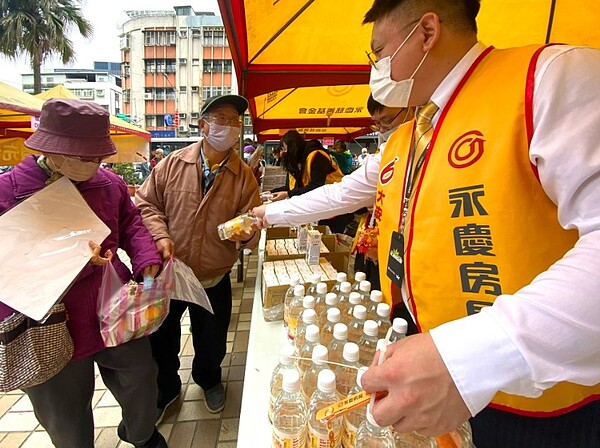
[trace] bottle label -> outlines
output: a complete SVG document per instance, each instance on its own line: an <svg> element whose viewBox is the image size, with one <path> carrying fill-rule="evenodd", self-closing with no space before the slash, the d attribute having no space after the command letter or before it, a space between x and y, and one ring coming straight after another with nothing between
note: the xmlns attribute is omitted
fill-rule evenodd
<svg viewBox="0 0 600 448"><path fill-rule="evenodd" d="M295 337L298 323L298 319L290 316L288 318L288 340L293 341Z"/></svg>
<svg viewBox="0 0 600 448"><path fill-rule="evenodd" d="M327 432L321 432L312 427L310 423L308 424L310 443L309 448L334 448L339 447L340 443L341 436L340 431L336 431L331 422L329 422Z"/></svg>
<svg viewBox="0 0 600 448"><path fill-rule="evenodd" d="M357 426L354 425L345 418L342 431L342 448L355 448L356 436L358 430Z"/></svg>
<svg viewBox="0 0 600 448"><path fill-rule="evenodd" d="M295 433L287 433L273 427L272 440L272 448L305 448L305 440L306 434L305 429Z"/></svg>

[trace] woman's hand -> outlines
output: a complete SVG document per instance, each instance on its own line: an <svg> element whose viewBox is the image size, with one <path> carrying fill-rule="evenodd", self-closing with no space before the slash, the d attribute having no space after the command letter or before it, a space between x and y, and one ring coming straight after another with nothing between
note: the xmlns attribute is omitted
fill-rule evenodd
<svg viewBox="0 0 600 448"><path fill-rule="evenodd" d="M92 249L92 255L90 259L90 263L94 266L105 266L108 262L112 260L113 255L110 249L105 252L104 259L100 254L101 246L94 242L90 240L88 243L90 248Z"/></svg>
<svg viewBox="0 0 600 448"><path fill-rule="evenodd" d="M282 192L277 192L273 193L273 197L271 199L273 202L283 200L289 198L288 192L284 191L280 191Z"/></svg>

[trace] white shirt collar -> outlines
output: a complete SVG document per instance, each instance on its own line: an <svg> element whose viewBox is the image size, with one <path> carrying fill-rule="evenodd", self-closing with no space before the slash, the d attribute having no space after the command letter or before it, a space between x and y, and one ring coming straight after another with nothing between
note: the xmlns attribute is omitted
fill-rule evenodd
<svg viewBox="0 0 600 448"><path fill-rule="evenodd" d="M443 110L461 80L474 62L487 47L487 46L480 42L477 42L463 57L455 66L439 85L432 95L431 100L440 108L432 120L435 126L439 117L439 112Z"/></svg>

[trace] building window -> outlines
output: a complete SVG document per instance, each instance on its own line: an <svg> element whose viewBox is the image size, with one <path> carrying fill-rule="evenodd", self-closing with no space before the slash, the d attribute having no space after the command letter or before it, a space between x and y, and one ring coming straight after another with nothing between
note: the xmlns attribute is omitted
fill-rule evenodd
<svg viewBox="0 0 600 448"><path fill-rule="evenodd" d="M127 63L128 64L123 64L123 72L124 76L130 76L131 74L131 69L129 64Z"/></svg>
<svg viewBox="0 0 600 448"><path fill-rule="evenodd" d="M154 123L155 123L154 116L152 115L146 115L145 118L145 126L146 128L150 128L155 126Z"/></svg>
<svg viewBox="0 0 600 448"><path fill-rule="evenodd" d="M78 97L81 99L92 100L94 99L94 89L72 89L73 93Z"/></svg>
<svg viewBox="0 0 600 448"><path fill-rule="evenodd" d="M144 31L144 44L147 46L153 46L158 45L163 46L176 45L176 31Z"/></svg>
<svg viewBox="0 0 600 448"><path fill-rule="evenodd" d="M124 91L123 89L123 101L128 103L129 101L130 103L130 91L129 89L125 89Z"/></svg>
<svg viewBox="0 0 600 448"><path fill-rule="evenodd" d="M105 91L103 90L96 90L96 97L100 98L104 98L105 96Z"/></svg>
<svg viewBox="0 0 600 448"><path fill-rule="evenodd" d="M251 116L247 114L245 115L244 116L244 126L249 127L253 126L252 125Z"/></svg>
<svg viewBox="0 0 600 448"><path fill-rule="evenodd" d="M175 73L176 71L176 64L174 59L168 59L170 60L166 60L166 69L167 73Z"/></svg>
<svg viewBox="0 0 600 448"><path fill-rule="evenodd" d="M165 98L165 89L161 88L156 88L155 91L157 100L164 100Z"/></svg>
<svg viewBox="0 0 600 448"><path fill-rule="evenodd" d="M232 87L223 87L222 93L223 95L230 94L231 94L232 89L230 88Z"/></svg>
<svg viewBox="0 0 600 448"><path fill-rule="evenodd" d="M174 88L167 88L166 91L166 99L169 100L174 100L176 99L176 95L175 90Z"/></svg>
<svg viewBox="0 0 600 448"><path fill-rule="evenodd" d="M223 60L223 71L227 73L231 73L232 71L232 60Z"/></svg>
<svg viewBox="0 0 600 448"><path fill-rule="evenodd" d="M48 76L47 78L46 76L46 83L50 83L54 82L54 77L52 77Z"/></svg>
<svg viewBox="0 0 600 448"><path fill-rule="evenodd" d="M166 61L163 59L158 59L160 60L156 60L156 69L157 73L165 73L166 71Z"/></svg>
<svg viewBox="0 0 600 448"><path fill-rule="evenodd" d="M187 58L179 58L179 63L180 65L184 65L187 64Z"/></svg>
<svg viewBox="0 0 600 448"><path fill-rule="evenodd" d="M152 59L153 60L146 60L145 63L145 72L148 73L155 73L156 71L156 61Z"/></svg>
<svg viewBox="0 0 600 448"><path fill-rule="evenodd" d="M212 96L211 93L211 87L203 87L202 92L202 96L203 100L205 100L209 97Z"/></svg>
<svg viewBox="0 0 600 448"><path fill-rule="evenodd" d="M200 61L198 58L194 58L193 60L192 58L192 65L198 66Z"/></svg>
<svg viewBox="0 0 600 448"><path fill-rule="evenodd" d="M217 29L211 28L205 28L203 32L203 46L208 47L218 47L227 46L227 41L225 35L224 29L222 28Z"/></svg>
<svg viewBox="0 0 600 448"><path fill-rule="evenodd" d="M181 94L182 93L186 93L187 91L187 86L180 86L179 90Z"/></svg>

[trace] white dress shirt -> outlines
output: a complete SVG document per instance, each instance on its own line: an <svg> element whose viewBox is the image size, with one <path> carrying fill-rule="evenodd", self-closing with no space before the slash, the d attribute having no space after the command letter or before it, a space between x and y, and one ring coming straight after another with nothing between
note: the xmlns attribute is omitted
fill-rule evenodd
<svg viewBox="0 0 600 448"><path fill-rule="evenodd" d="M534 133L530 148L530 160L538 169L541 184L549 198L557 205L559 222L565 229L578 229L579 239L574 247L546 271L537 276L533 282L512 295L505 294L498 297L493 306L483 309L480 313L441 325L431 331L434 342L471 413L475 415L489 403L497 391L535 397L558 382L567 381L591 386L600 382L600 242L600 50L553 45L543 51L536 67L533 105ZM343 182L322 187L286 203L267 206L267 220L271 223L287 223L294 224L321 219L324 213L328 215L351 211L353 201L361 201L359 207L373 201L376 187L379 158L373 158L353 176L346 176ZM432 99L442 110L462 77L485 47L479 42L460 61L432 95Z"/></svg>

